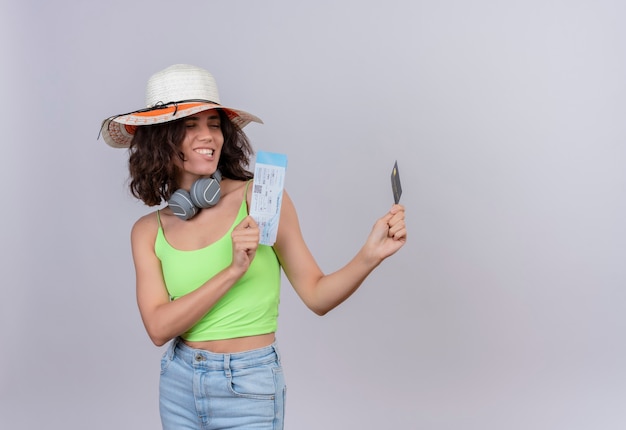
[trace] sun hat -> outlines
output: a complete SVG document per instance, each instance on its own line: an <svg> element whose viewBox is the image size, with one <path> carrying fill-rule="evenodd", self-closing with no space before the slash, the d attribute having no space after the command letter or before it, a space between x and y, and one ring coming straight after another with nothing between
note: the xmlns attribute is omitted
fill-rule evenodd
<svg viewBox="0 0 626 430"><path fill-rule="evenodd" d="M105 142L109 145L116 148L128 148L137 127L163 123L186 117L207 110L217 108L223 110L234 123L241 128L252 122L263 123L261 119L247 112L221 105L216 82L213 76L206 70L195 66L184 64L177 64L169 67L152 75L148 81L146 89L146 108L123 114L113 116L104 120L101 127L101 133Z"/></svg>

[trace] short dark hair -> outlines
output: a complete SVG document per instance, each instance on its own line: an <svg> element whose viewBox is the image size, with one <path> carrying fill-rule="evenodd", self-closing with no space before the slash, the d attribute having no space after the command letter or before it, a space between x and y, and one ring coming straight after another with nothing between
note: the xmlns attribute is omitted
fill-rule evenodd
<svg viewBox="0 0 626 430"><path fill-rule="evenodd" d="M130 144L129 168L130 176L130 190L133 196L141 200L148 206L154 206L168 200L173 193L179 188L178 179L180 171L174 161L176 157L184 161L180 146L185 136L185 118L159 124L142 126L138 127ZM222 177L238 180L247 180L254 176L248 169L250 158L253 152L250 142L244 132L228 118L228 112L222 109L216 109L219 113L222 133L224 137L224 141L218 165Z"/></svg>

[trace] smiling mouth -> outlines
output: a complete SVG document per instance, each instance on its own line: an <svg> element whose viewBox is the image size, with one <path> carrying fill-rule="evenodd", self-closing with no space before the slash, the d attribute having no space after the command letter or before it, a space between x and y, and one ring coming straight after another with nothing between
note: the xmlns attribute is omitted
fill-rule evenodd
<svg viewBox="0 0 626 430"><path fill-rule="evenodd" d="M212 149L197 149L194 151L202 155L212 156L214 154L214 150Z"/></svg>

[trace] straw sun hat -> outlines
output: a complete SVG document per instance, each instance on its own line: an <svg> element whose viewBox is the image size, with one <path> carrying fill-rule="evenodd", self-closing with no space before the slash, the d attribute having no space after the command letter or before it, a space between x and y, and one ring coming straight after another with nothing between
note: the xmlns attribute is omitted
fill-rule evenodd
<svg viewBox="0 0 626 430"><path fill-rule="evenodd" d="M147 83L146 94L146 108L125 114L109 117L102 122L101 133L106 143L115 148L128 148L138 126L150 125L163 123L186 117L206 110L218 108L226 112L230 119L241 128L253 121L262 123L261 119L244 111L227 107L221 105L215 79L208 71L194 66L183 64L176 64L152 75Z"/></svg>

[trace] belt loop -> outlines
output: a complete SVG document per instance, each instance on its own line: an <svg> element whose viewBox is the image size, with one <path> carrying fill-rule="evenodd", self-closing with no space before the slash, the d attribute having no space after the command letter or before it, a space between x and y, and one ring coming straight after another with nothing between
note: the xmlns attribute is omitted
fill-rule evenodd
<svg viewBox="0 0 626 430"><path fill-rule="evenodd" d="M231 377L230 360L231 357L230 354L224 354L224 369L226 377L230 378Z"/></svg>
<svg viewBox="0 0 626 430"><path fill-rule="evenodd" d="M176 337L170 343L168 350L168 356L170 361L174 359L176 347L180 338Z"/></svg>
<svg viewBox="0 0 626 430"><path fill-rule="evenodd" d="M276 341L272 344L272 346L274 351L276 355L278 364L281 364L281 357Z"/></svg>

